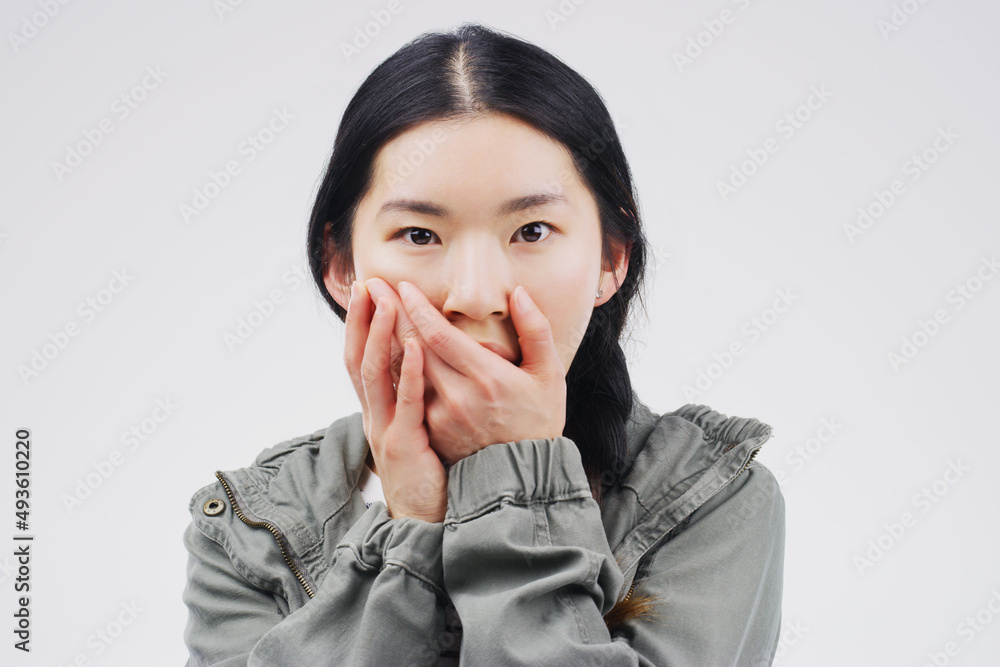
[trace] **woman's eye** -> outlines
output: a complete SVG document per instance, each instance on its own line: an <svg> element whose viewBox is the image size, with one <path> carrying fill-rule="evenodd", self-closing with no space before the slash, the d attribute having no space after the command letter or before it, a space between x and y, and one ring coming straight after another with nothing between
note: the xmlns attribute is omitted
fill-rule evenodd
<svg viewBox="0 0 1000 667"><path fill-rule="evenodd" d="M403 237L416 245L427 245L430 241L430 237L434 236L434 233L427 229L414 227L409 227L400 230L397 232L397 236L403 236Z"/></svg>
<svg viewBox="0 0 1000 667"><path fill-rule="evenodd" d="M394 237L402 237L412 245L424 246L433 242L437 235L428 229L416 227L406 227L397 231ZM541 222L532 222L519 228L515 236L521 235L527 243L536 243L548 237L553 228L549 223Z"/></svg>
<svg viewBox="0 0 1000 667"><path fill-rule="evenodd" d="M548 237L551 232L552 228L549 223L541 222L533 222L523 226L518 230L529 243L535 243ZM543 231L546 231L545 235L539 238Z"/></svg>

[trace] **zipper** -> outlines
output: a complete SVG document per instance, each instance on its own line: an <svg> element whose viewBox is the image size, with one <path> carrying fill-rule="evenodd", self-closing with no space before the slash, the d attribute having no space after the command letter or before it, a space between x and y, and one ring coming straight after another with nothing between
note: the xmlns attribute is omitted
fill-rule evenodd
<svg viewBox="0 0 1000 667"><path fill-rule="evenodd" d="M734 480L748 467L760 450L762 446L758 446L758 447L752 450L749 458L745 461L743 465L733 478Z"/></svg>
<svg viewBox="0 0 1000 667"><path fill-rule="evenodd" d="M621 602L627 602L631 597L633 593L636 586L637 581L634 575L633 577L633 581L631 585L629 590L626 595Z"/></svg>
<svg viewBox="0 0 1000 667"><path fill-rule="evenodd" d="M750 464L754 459L760 450L762 445L761 445L751 451L750 455L733 478L734 481ZM633 576L633 580L627 593L621 602L627 602L632 596L637 585L638 567L635 575ZM645 556L644 552L640 558L640 559Z"/></svg>
<svg viewBox="0 0 1000 667"><path fill-rule="evenodd" d="M309 597L314 598L314 592L300 570L292 560L290 547L285 537L275 525L266 521L254 521L247 518L236 501L230 485L221 472L217 471L215 475L222 485L227 495L234 512L239 519L248 526L259 528L264 527L273 535L279 547L284 560Z"/></svg>

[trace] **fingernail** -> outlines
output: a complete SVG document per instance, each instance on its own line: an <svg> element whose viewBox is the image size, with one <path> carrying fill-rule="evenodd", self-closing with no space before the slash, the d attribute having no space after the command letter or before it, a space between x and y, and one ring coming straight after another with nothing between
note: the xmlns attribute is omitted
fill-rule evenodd
<svg viewBox="0 0 1000 667"><path fill-rule="evenodd" d="M385 311L385 308L383 303L383 299L379 298L376 302L376 306L375 313L381 313Z"/></svg>
<svg viewBox="0 0 1000 667"><path fill-rule="evenodd" d="M348 305L348 312L350 309L350 305L353 301L356 294L356 290L357 280L352 281L351 290Z"/></svg>
<svg viewBox="0 0 1000 667"><path fill-rule="evenodd" d="M412 286L408 283L402 280L397 287L401 298L405 300L411 298L412 294Z"/></svg>
<svg viewBox="0 0 1000 667"><path fill-rule="evenodd" d="M525 289L520 285L515 288L515 300L519 308L523 310L527 310L530 307L529 304Z"/></svg>

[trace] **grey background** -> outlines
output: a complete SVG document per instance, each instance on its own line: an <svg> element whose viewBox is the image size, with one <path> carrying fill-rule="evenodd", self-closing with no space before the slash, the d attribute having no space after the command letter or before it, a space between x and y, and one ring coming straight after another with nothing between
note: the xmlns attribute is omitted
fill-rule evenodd
<svg viewBox="0 0 1000 667"><path fill-rule="evenodd" d="M343 365L343 329L305 277L304 226L342 111L357 86L379 62L417 34L477 20L533 41L565 60L598 88L619 125L652 246L649 318L636 317L627 350L639 396L657 413L692 402L773 424L775 434L758 457L782 478L788 521L781 665L902 664L986 664L1000 652L1000 577L997 571L996 337L1000 283L988 268L1000 249L995 200L1000 7L984 1L730 2L406 2L384 27L372 18L389 4L246 1L226 12L220 2L59 2L14 0L0 11L4 214L0 224L0 305L3 311L3 462L0 476L1 540L12 545L14 431L32 429L33 653L0 647L5 664L170 664L183 663L185 553L181 541L190 496L219 470L247 465L261 449L361 409ZM179 212L232 159L241 171L189 222ZM853 243L844 229L897 180L902 192ZM717 186L771 138L778 149L725 199ZM294 116L251 161L240 144L266 127L276 108ZM276 289L283 300L239 346L225 340ZM14 561L7 547L0 549L0 613L12 625ZM141 609L109 646L96 633L114 629L124 603ZM80 143L97 143L69 173L56 166ZM905 338L920 343L915 356L893 367ZM349 58L343 51L368 25L370 42ZM948 319L929 337L917 333L940 309ZM768 312L781 290L794 296L781 314ZM161 423L153 419L158 400L177 405ZM914 172L912 158L927 150L934 163ZM724 369L720 360L735 341L744 348ZM89 497L66 504L90 475ZM784 117L797 112L802 122L790 137ZM148 430L143 441L122 441L132 427ZM956 297L959 284L978 290L970 301ZM690 48L698 56L679 66L674 55ZM699 371L714 377L692 394ZM86 299L105 301L90 316Z"/></svg>

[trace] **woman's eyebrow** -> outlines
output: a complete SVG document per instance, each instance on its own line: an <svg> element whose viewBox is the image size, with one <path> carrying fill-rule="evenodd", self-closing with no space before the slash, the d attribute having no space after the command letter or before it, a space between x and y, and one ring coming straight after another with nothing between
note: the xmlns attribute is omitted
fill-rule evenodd
<svg viewBox="0 0 1000 667"><path fill-rule="evenodd" d="M568 203L563 195L551 193L536 193L510 199L500 204L495 211L496 217L504 217L523 210L547 205ZM376 217L387 211L399 211L410 212L442 218L449 217L451 213L447 208L431 202L404 198L387 200L381 207Z"/></svg>

